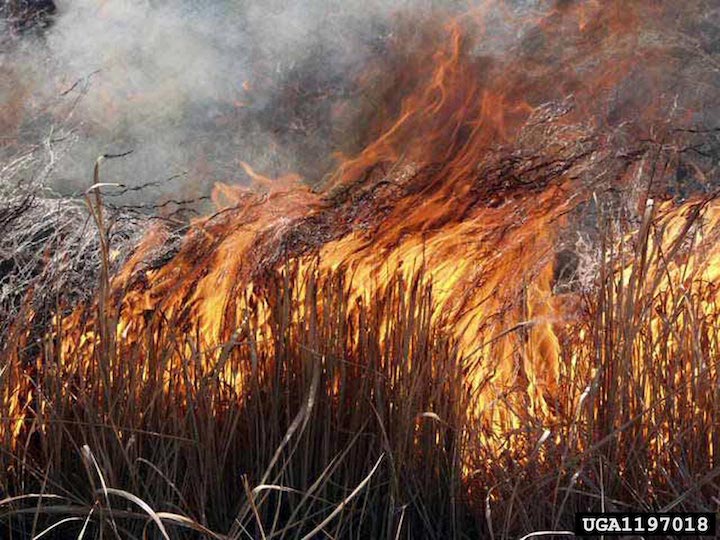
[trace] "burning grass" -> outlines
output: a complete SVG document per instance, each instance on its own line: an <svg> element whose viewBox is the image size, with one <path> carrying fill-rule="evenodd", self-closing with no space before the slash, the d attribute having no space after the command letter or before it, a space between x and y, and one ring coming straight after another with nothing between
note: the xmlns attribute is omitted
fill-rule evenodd
<svg viewBox="0 0 720 540"><path fill-rule="evenodd" d="M180 534L239 537L313 537L318 526L334 537L472 537L478 534L511 537L534 529L569 529L575 509L598 508L713 509L719 441L717 266L717 204L702 202L648 212L638 231L615 238L607 226L596 291L581 301L575 321L554 324L558 349L557 381L545 400L550 412L534 409L527 374L521 366L492 408L515 408L513 425L492 424L472 412L478 391L467 384L467 370L457 338L432 316L436 303L429 270L420 268L409 281L399 272L362 302L351 291L345 273L320 274L316 264L303 269L291 261L270 276L257 300L268 307L262 318L255 307L242 310L233 338L214 348L205 344L201 330L182 327L159 312L145 314L152 322L136 340L125 341L114 316L91 319L83 337L59 333L44 344L43 361L30 371L18 364L20 351L11 347L2 380L5 402L25 419L5 419L4 492L26 496L4 502L8 534L23 537L67 518L61 529L140 535L143 528L158 536L157 517L172 537ZM62 354L62 341L86 339L88 331L104 335L112 345L94 346L89 361ZM531 332L541 321L530 318L506 330L523 336L513 354L523 359L538 345ZM156 512L128 502L132 493Z"/></svg>
<svg viewBox="0 0 720 540"><path fill-rule="evenodd" d="M639 18L634 10L601 13L600 22L573 25L562 9L543 19L540 29L576 27L615 52L588 63L575 97L531 103L549 76L526 51L499 69L472 53L457 19L442 29L404 83L409 91L399 104L386 103L375 138L355 157L342 160L324 190L313 191L293 176L269 181L246 166L258 189L216 186L216 214L192 220L180 233L172 225L146 227L142 242L119 243L113 235L122 216L103 203L99 163L85 204L70 215L93 225L78 235L60 233L62 221L8 236L27 240L9 274L28 278L2 306L14 318L4 325L0 393L7 410L2 422L2 519L10 538L35 534L239 538L513 538L537 530L566 531L576 510L711 510L717 508L720 432L718 274L720 270L720 206L715 198L717 131L679 128L657 114L660 104L613 103L613 115L632 115L634 122L613 122L604 117L608 89L626 83L622 54L658 59L652 41L633 38ZM45 277L76 273L65 262L70 249L90 268L91 293L74 302L59 299L78 279L56 283L48 304ZM23 197L12 199L0 216L7 223L34 222L43 205ZM692 177L706 190L683 200L674 179ZM44 245L48 258L29 257L34 245ZM583 49L568 56L577 63L591 53Z"/></svg>

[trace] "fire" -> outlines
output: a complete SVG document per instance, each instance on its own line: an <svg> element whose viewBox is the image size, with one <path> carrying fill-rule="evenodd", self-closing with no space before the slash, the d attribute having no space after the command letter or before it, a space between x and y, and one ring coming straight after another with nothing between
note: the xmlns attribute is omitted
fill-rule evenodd
<svg viewBox="0 0 720 540"><path fill-rule="evenodd" d="M483 426L481 444L495 445L530 416L540 425L551 426L577 418L595 380L612 375L603 371L604 354L578 308L580 292L557 294L554 288L554 255L571 213L591 200L592 190L582 179L584 167L613 153L605 138L594 135L601 122L593 109L600 93L616 86L631 60L608 55L586 69L581 82L560 80L547 97L556 98L566 84L577 92L572 103L555 109L542 105L542 91L528 86L536 66L523 60L496 67L471 54L473 45L465 36L468 17L451 21L408 77L410 91L397 107L382 111L377 137L354 157L343 157L324 190L315 192L293 175L271 180L242 163L255 189L217 184L213 196L218 212L193 222L177 253L161 266L146 266L153 252L165 244L169 231L153 230L112 282L104 311L83 309L60 322L60 368L91 382L95 376L93 357L107 346L117 363L129 357L147 362L138 385L162 376L165 392L180 395L191 390L191 381L213 374L222 378L230 398L242 399L250 368L232 363L232 347L251 346L253 358L272 358L274 342L283 333L273 325L273 310L286 309L299 324L310 311L324 309L304 302L311 282L318 288L338 278L348 299L343 323L352 327L373 299L399 282L432 291L431 324L451 337L464 367L470 414ZM719 354L718 343L696 335L691 344L668 330L668 322L696 318L709 328L717 324L719 293L715 284L720 274L720 205L693 202L678 207L666 202L652 208L638 229L625 235L603 255L604 301L617 301L616 319L633 322L631 334L622 335L629 379L646 379L644 394L628 401L640 412L655 400L669 397L692 374L707 372L717 381L717 367L706 362ZM591 21L600 17L613 18L611 42L622 51L633 49L633 17L590 1L588 9L554 12L534 22L547 33L572 24L583 34L609 28ZM268 303L265 292L279 279L292 284L293 296L284 307ZM647 347L660 364L674 367L661 386L636 359L647 356ZM678 310L677 298L699 297L700 311ZM93 324L104 317L111 321L112 334L105 342ZM412 366L415 343L405 343L398 361ZM20 392L4 399L13 409L21 408ZM633 243L642 246L627 262L626 246ZM632 171L618 171L618 182L628 182ZM377 321L388 339L391 320ZM688 400L696 398L692 384L684 391ZM166 351L163 358L154 358L154 350ZM669 362L677 353L684 365ZM635 289L639 272L643 289ZM353 340L363 340L356 329Z"/></svg>
<svg viewBox="0 0 720 540"><path fill-rule="evenodd" d="M405 100L397 119L357 157L342 162L331 181L332 191L320 196L301 186L293 175L281 180L266 179L246 164L242 165L262 192L217 184L213 196L220 210L217 216L197 221L176 258L160 269L141 272L142 283L138 284L136 269L152 244L163 240L161 232L150 236L112 285L120 304L116 341L119 357L126 347L133 348L152 328L158 314L198 335L198 346L211 353L201 371L214 370L222 355L222 344L242 331L242 320L252 315L268 333L268 305L263 303L261 269L272 271L295 262L298 297L303 296L303 282L310 271L323 277L343 273L349 296L356 302L367 303L395 277L411 284L421 272L434 295L433 322L449 329L458 342L459 353L468 366L468 379L479 416L491 409L492 423L512 421L494 402L523 375L537 411L549 412L542 393L552 390L557 382L557 340L552 331L550 300L551 256L555 230L574 203L566 179L529 194L518 194L513 201L487 206L479 166L489 146L507 142L518 125L534 111L527 103L510 104L502 93L479 87L475 70L464 61L462 30L456 21L447 27L448 43L433 55L433 68L426 85ZM77 333L78 320L71 320L66 326L62 357L90 365L97 337L92 332ZM536 346L519 360L516 354L518 337L507 329L529 316L527 339ZM328 231L316 237L293 239L293 231L314 220L329 220ZM242 396L243 375L226 366L226 377ZM181 348L169 362L168 371L179 369L190 350ZM518 266L526 271L515 280L506 279ZM381 180L377 173L384 166L396 168ZM354 203L355 196L366 199L365 207ZM517 300L524 295L528 298L519 306ZM358 316L349 308L348 319ZM269 336L257 336L258 343Z"/></svg>

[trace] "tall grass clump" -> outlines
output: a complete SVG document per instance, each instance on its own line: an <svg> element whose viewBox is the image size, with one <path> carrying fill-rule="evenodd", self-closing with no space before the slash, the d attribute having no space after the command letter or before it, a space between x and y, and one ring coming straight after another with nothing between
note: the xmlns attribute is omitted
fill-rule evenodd
<svg viewBox="0 0 720 540"><path fill-rule="evenodd" d="M346 268L327 273L312 261L292 259L254 279L253 289L238 290L222 322L223 341L210 343L200 320L183 311L145 310L140 327L125 328L121 313L132 290L112 290L109 270L102 270L97 302L53 321L54 327L31 348L42 352L29 358L31 308L20 314L3 349L0 391L4 404L0 517L5 537L234 538L515 538L534 531L568 532L579 510L716 510L720 408L718 356L720 332L717 284L720 210L710 198L681 206L649 203L639 223L612 209L600 209L594 279L557 292L553 325L559 349L557 389L546 394L547 412L536 411L521 372L490 406L512 408L518 424L501 427L490 424L476 405L481 387L468 384L468 370L453 334L435 314L432 269L420 266L410 279L399 271L361 300L354 294ZM527 358L534 343L527 331L541 320L528 319L511 326L506 333L518 333L514 358ZM87 199L101 231L103 226L100 200Z"/></svg>
<svg viewBox="0 0 720 540"><path fill-rule="evenodd" d="M142 507L110 487L139 498L160 515L173 534L197 535L204 527L234 537L313 537L326 533L336 537L445 537L469 533L473 526L462 484L460 461L466 439L463 435L465 395L453 343L430 323L431 291L419 277L410 284L396 278L351 320L346 319L347 289L340 275L322 279L314 272L307 273L301 297L288 275L298 270L289 267L268 279L264 295L271 317L261 330L253 313L242 314L236 337L216 351L206 349L196 329L178 327L159 313L150 313L146 338L132 346L97 347L89 366L58 358L60 334L45 343L43 362L33 376L37 393L33 418L20 428L22 443L5 442L3 491L38 495L4 502L4 518L9 537L24 538L68 516L79 519L62 524L62 534L75 534L84 528L91 534L161 534ZM181 369L167 361L178 351L156 350L155 342L173 343L184 354ZM8 370L3 377L4 390L23 385L21 370ZM223 373L243 373L242 396L229 384ZM107 335L113 335L115 320L107 316L95 321ZM168 521L161 512L182 516ZM271 347L258 343L259 338L272 341Z"/></svg>

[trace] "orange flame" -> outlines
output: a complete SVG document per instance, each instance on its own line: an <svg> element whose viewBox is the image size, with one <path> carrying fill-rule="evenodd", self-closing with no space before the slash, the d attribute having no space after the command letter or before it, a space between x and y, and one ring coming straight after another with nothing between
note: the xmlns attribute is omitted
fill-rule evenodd
<svg viewBox="0 0 720 540"><path fill-rule="evenodd" d="M342 159L324 192L315 193L292 175L274 181L241 164L257 189L216 184L213 194L219 212L196 221L171 261L157 268L142 268L152 250L164 244L166 232L153 231L113 282L113 294L119 305L116 341L118 355L129 349L144 351L147 336L169 321L180 332L197 335L197 346L206 351L203 364L188 364L184 359L198 357L190 345L167 342L162 349L170 352L165 373L183 369L196 377L219 372L228 386L241 396L246 375L224 362L224 347L248 331L247 318L255 319L253 342L271 351L270 306L261 295L267 275L294 266L298 271L284 274L302 292L309 272L324 276L342 273L350 299L347 320L358 316L357 303L367 303L397 275L410 284L421 273L433 291L434 308L429 317L456 340L473 402L471 412L496 436L520 426L520 411L549 424L560 413L572 415L574 410L558 410L559 401L579 409L587 386L599 372L597 366L578 364L578 359L593 356L569 354L561 344L563 335L573 333L577 349L594 347L569 301L553 293L553 256L568 213L588 197L570 164L546 180L533 180L531 169L523 172L530 180L489 172L502 147L515 143L535 116L543 114L537 90L527 90L526 62L506 65L499 73L472 52L461 18L448 23L442 45L431 43L430 62L418 64L411 93L404 97L397 113L380 122L377 137L356 156ZM559 121L546 153L567 162L569 149L588 136L586 126L598 116L591 112L598 94L614 86L627 70L626 58L609 57L591 68L580 82L559 81L551 97L566 84L578 91L576 111ZM662 335L662 298L681 282L681 294L697 294L699 283L714 283L720 274L720 249L700 238L703 247L663 272L643 269L652 286L655 333ZM80 311L63 322L62 358L66 365L79 363L89 372L98 339ZM614 18L593 1L584 9L573 13L575 27L584 33L593 32L592 18L610 18L614 41L630 35L635 23L629 8ZM690 205L678 208L662 205L664 236L651 239L649 250L673 250L673 239L680 237ZM702 311L691 315L717 320L718 290L701 299ZM615 265L616 287L629 287L637 265ZM569 396L559 396L560 381L571 370L573 379L586 381ZM715 236L720 219L720 204L708 205L705 222ZM540 22L545 33L568 24L554 12ZM627 300L626 316L639 317L641 308ZM668 335L663 346L673 350L685 346ZM302 318L307 306L298 304L294 316ZM688 370L701 369L689 359ZM643 352L630 349L629 358ZM577 124L575 115L589 121ZM171 339L165 332L155 339Z"/></svg>

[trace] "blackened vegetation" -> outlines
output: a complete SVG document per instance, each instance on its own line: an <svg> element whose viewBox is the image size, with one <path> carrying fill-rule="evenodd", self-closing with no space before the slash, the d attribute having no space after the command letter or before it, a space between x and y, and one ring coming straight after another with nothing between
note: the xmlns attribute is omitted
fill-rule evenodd
<svg viewBox="0 0 720 540"><path fill-rule="evenodd" d="M668 132L663 135L674 140L674 144L664 145L652 140L635 140L628 136L631 126L602 131L583 125L562 123L564 116L572 110L572 102L551 103L539 108L528 121L514 144L487 149L468 182L472 187L464 198L452 201L454 214L441 216L444 221L429 221L428 231L442 228L450 220L460 223L476 208L500 206L544 190L552 184L568 188L568 196L577 202L570 217L585 233L596 236L591 229L597 225L593 218L591 194L617 208L624 203L617 195L627 188L627 174L631 167L647 160L647 174L638 179L638 189L659 200L674 199L682 201L686 191L677 181L678 175L686 175L697 186L694 193L711 193L717 186L717 177L714 173L719 153L713 148L714 156L675 173L675 165L693 159L679 155L688 148L712 146L716 134ZM353 231L361 231L371 243L385 224L379 217L391 211L398 202L409 197L431 197L444 183L446 174L453 174L441 163L432 163L416 169L410 164L387 167L373 164L355 182L341 185L326 195L320 208L310 215L284 225L280 235L277 230L268 231L264 237L280 239L273 242L260 241L261 250L255 252L256 278L286 260L313 253L326 243L340 238ZM377 247L391 250L393 244ZM402 239L401 230L395 238Z"/></svg>
<svg viewBox="0 0 720 540"><path fill-rule="evenodd" d="M9 27L15 31L23 32L39 26L41 28L49 26L52 22L52 17L56 11L55 3L51 0L3 0L0 4L0 19L5 20Z"/></svg>

